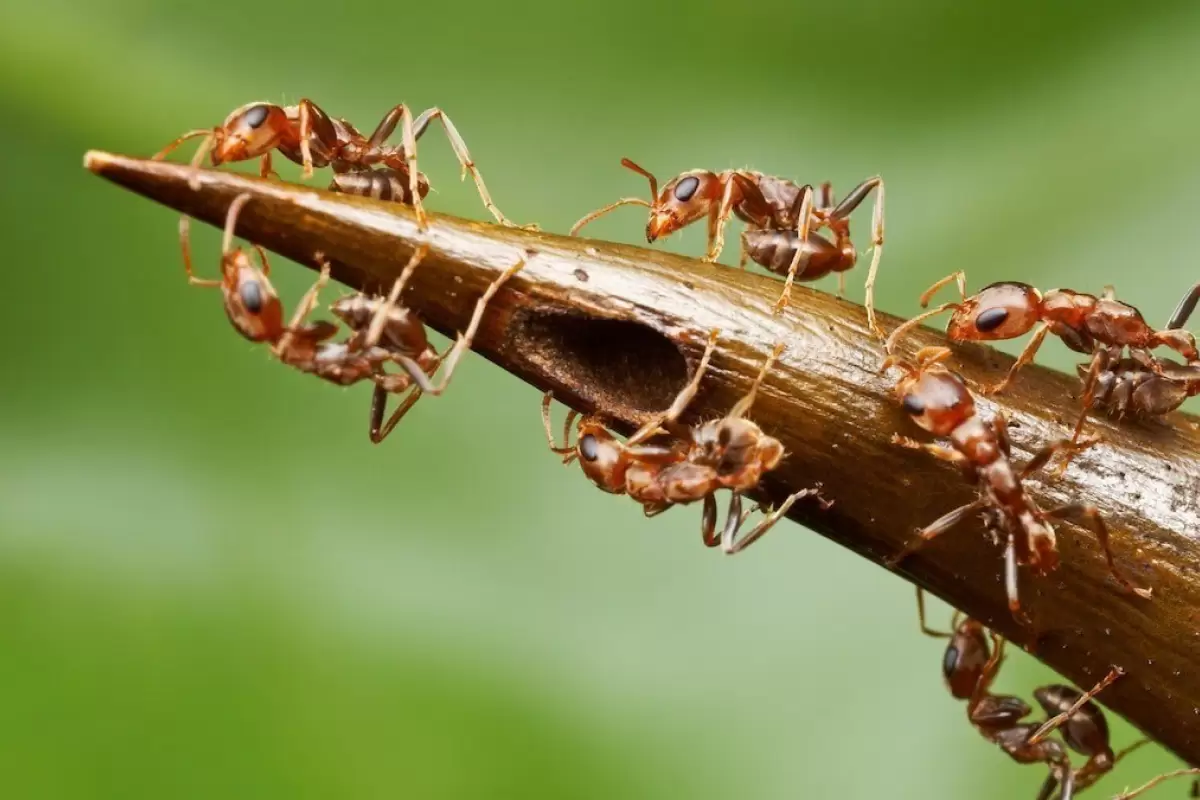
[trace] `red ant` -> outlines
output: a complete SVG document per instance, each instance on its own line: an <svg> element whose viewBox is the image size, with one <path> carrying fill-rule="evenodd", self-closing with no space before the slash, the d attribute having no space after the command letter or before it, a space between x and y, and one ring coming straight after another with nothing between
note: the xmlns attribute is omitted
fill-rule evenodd
<svg viewBox="0 0 1200 800"><path fill-rule="evenodd" d="M866 307L870 329L882 338L874 313L874 286L884 238L884 183L878 176L865 180L835 206L831 183L822 183L814 200L813 187L750 170L728 170L717 173L704 170L689 170L667 182L660 195L656 176L628 159L622 159L621 165L648 178L652 201L626 197L583 217L570 229L573 236L589 222L623 205L640 205L651 209L645 237L651 243L703 218L708 217L708 248L705 261L716 261L724 247L724 227L732 214L748 224L742 235L741 268L749 257L773 273L787 276L783 291L775 306L776 313L786 306L794 280L813 281L833 272L839 273L839 295L844 289L844 272L854 267L858 254L850 240L849 217L873 190L878 189L873 214L872 237L872 260L866 280ZM813 232L827 226L833 235L833 242Z"/></svg>
<svg viewBox="0 0 1200 800"><path fill-rule="evenodd" d="M1094 444L1094 440L1077 443L1065 439L1049 444L1036 454L1019 472L1012 463L1006 416L999 414L987 423L976 414L974 400L962 379L940 363L951 353L948 349L932 347L917 352L915 366L893 355L886 358L882 370L895 366L905 373L895 386L902 407L920 427L936 435L949 438L949 446L925 443L894 434L892 443L923 451L961 467L968 479L978 484L979 498L947 513L919 532L916 539L887 561L893 568L920 547L979 511L983 516L985 529L1005 542L1005 583L1009 607L1015 618L1024 623L1031 622L1019 606L1017 565L1028 565L1037 575L1045 575L1057 567L1058 557L1055 535L1049 519L1075 516L1095 532L1113 577L1127 590L1148 598L1151 590L1137 588L1117 570L1109 544L1108 529L1093 504L1073 503L1042 510L1023 489L1023 481L1042 467L1059 451L1078 451Z"/></svg>
<svg viewBox="0 0 1200 800"><path fill-rule="evenodd" d="M1004 639L993 632L988 634L980 622L956 613L951 632L934 631L926 625L922 590L917 587L917 598L921 631L930 636L949 639L943 660L943 675L954 698L968 701L968 718L984 737L998 745L1018 763L1048 763L1051 771L1038 796L1038 800L1048 800L1059 786L1061 800L1069 800L1112 770L1118 761L1149 741L1144 739L1115 755L1110 747L1106 715L1092 699L1125 673L1115 666L1092 689L1084 693L1065 685L1048 685L1034 690L1035 698L1050 718L1040 724L1020 721L1031 713L1031 707L1018 697L991 694L990 689L1003 659ZM1062 744L1047 737L1057 730L1061 731L1066 746L1088 758L1084 765L1074 770Z"/></svg>
<svg viewBox="0 0 1200 800"><path fill-rule="evenodd" d="M675 423L697 392L716 344L718 332L714 330L692 380L682 389L668 410L656 416L622 443L595 416L585 416L578 421L575 446L569 444L570 429L576 414L570 411L564 424L562 447L555 443L550 416L551 393L544 395L542 407L543 423L551 450L564 456L564 464L578 459L587 477L601 490L615 494L627 494L642 505L646 517L656 516L674 505L703 500L702 539L707 547L721 546L726 554L738 553L759 539L782 518L796 501L813 494L820 498L819 488L796 491L739 540L738 533L751 511L742 512L741 494L758 486L763 475L776 467L784 456L782 444L745 418L766 375L784 347L780 343L768 357L749 391L725 417L698 425L666 444L642 444L646 440L663 432L663 426L677 427ZM732 494L724 527L718 537L716 530L718 511L714 492L724 487Z"/></svg>
<svg viewBox="0 0 1200 800"><path fill-rule="evenodd" d="M288 159L302 166L305 179L312 177L314 167L332 166L335 176L330 190L389 199L414 206L420 226L426 227L426 216L421 200L429 192L429 182L417 168L416 142L434 119L440 120L462 168L462 178L471 173L484 204L501 225L514 225L496 208L464 141L451 120L437 106L421 113L414 122L409 107L401 103L387 113L369 138L363 136L350 122L330 116L311 101L303 98L297 105L285 107L263 102L250 103L234 110L218 128L192 130L176 139L152 158L160 160L189 138L204 137L191 163L197 168L210 151L213 165L260 158L260 175L265 178L271 176L271 152L277 149ZM404 144L393 147L385 143L399 124ZM383 170L371 169L382 164ZM197 177L192 188L199 186Z"/></svg>
<svg viewBox="0 0 1200 800"><path fill-rule="evenodd" d="M1078 421L1073 439L1078 440L1100 375L1120 360L1125 349L1142 364L1158 372L1157 362L1149 351L1163 345L1178 351L1189 363L1200 361L1194 335L1182 329L1200 297L1200 283L1189 289L1164 330L1154 330L1135 307L1116 300L1111 286L1100 297L1059 288L1043 294L1027 283L1007 282L992 284L969 298L966 293L964 272L958 271L935 283L919 299L925 308L935 292L952 281L958 286L961 302L949 302L921 314L898 327L888 338L887 350L890 354L901 335L925 320L948 310L954 310L946 328L950 341L989 341L1015 338L1038 328L1002 382L982 389L984 395L1000 392L1011 382L1020 368L1031 362L1049 332L1056 334L1070 349L1093 357L1084 381L1083 404L1085 411Z"/></svg>
<svg viewBox="0 0 1200 800"><path fill-rule="evenodd" d="M381 442L422 393L440 395L447 387L462 353L469 348L487 303L503 283L525 265L522 260L501 274L481 296L467 330L445 354L439 355L428 346L423 325L412 312L395 304L402 288L428 250L419 247L405 267L386 300L356 295L337 301L331 309L355 331L346 342L329 342L339 329L332 321L304 322L317 305L318 292L329 280L331 265L318 253L322 267L318 279L305 295L289 323L284 326L282 304L268 277L270 266L264 250L255 244L262 267L256 267L244 250L232 246L237 217L252 195L241 194L230 204L224 230L220 279L201 279L194 275L187 216L180 218L180 236L185 270L191 285L221 288L225 310L235 329L252 342L271 342L273 354L287 365L345 387L367 378L375 382L370 432L372 442ZM416 383L416 387L383 426L387 393L401 393ZM446 367L440 382L434 385L429 377L445 359ZM386 373L382 367L390 361L402 366L404 373Z"/></svg>

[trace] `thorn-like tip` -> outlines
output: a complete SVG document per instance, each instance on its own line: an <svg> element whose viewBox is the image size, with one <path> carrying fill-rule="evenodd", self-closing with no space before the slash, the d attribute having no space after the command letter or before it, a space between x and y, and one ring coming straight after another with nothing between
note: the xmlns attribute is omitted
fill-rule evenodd
<svg viewBox="0 0 1200 800"><path fill-rule="evenodd" d="M113 161L112 154L104 151L96 150L90 150L85 153L83 161L85 168L93 172L98 172Z"/></svg>

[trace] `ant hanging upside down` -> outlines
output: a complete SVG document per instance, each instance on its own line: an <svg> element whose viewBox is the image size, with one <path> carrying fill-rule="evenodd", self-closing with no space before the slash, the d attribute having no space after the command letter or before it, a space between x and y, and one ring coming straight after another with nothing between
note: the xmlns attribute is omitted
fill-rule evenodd
<svg viewBox="0 0 1200 800"><path fill-rule="evenodd" d="M884 183L878 176L862 182L835 205L831 183L823 183L814 195L813 187L750 170L728 170L716 173L705 170L690 170L667 182L660 195L656 176L628 159L622 159L621 165L648 178L652 201L626 197L581 218L570 231L572 236L596 218L624 205L640 205L651 209L645 237L651 243L704 218L708 218L708 248L705 261L716 261L724 247L724 227L732 214L745 222L740 267L750 258L773 273L786 276L783 291L775 306L776 314L787 305L794 280L814 281L832 272L839 273L839 294L844 287L844 272L855 266L858 253L850 240L849 217L872 191L877 190L872 226L872 260L866 280L866 308L870 330L883 338L875 319L873 289L884 242ZM814 232L823 227L831 230L833 242Z"/></svg>
<svg viewBox="0 0 1200 800"><path fill-rule="evenodd" d="M1103 711L1092 701L1096 695L1125 673L1115 666L1088 692L1082 693L1071 687L1057 684L1036 688L1034 696L1050 718L1042 723L1022 722L1033 710L1019 697L992 694L990 690L1003 659L1004 639L994 633L988 634L980 622L966 617L952 623L952 632L934 631L925 624L923 591L917 587L917 598L921 629L926 635L949 640L943 659L943 674L948 688L955 698L968 701L967 711L970 722L987 739L996 744L1018 763L1047 763L1050 772L1036 800L1049 800L1057 787L1060 800L1069 800L1109 773L1122 758L1148 742L1145 738L1115 755L1111 748L1108 725ZM1082 767L1073 769L1063 744L1049 737L1056 731L1061 731L1066 746L1088 758Z"/></svg>
<svg viewBox="0 0 1200 800"><path fill-rule="evenodd" d="M895 388L900 404L918 426L935 435L949 438L949 446L925 443L894 434L893 443L923 451L961 467L966 477L978 486L979 498L944 515L920 531L915 540L887 561L893 567L934 538L979 512L983 516L985 528L1005 544L1005 584L1010 612L1023 624L1031 623L1019 604L1017 565L1027 565L1038 575L1046 575L1058 566L1058 551L1051 519L1074 517L1086 524L1096 534L1112 575L1124 589L1148 599L1151 590L1136 587L1117 569L1110 547L1108 529L1094 505L1071 503L1043 510L1025 490L1023 481L1044 466L1057 452L1077 450L1093 445L1094 439L1079 443L1068 440L1055 441L1041 450L1019 471L1012 462L1006 417L1000 413L987 423L976 413L974 400L962 379L940 363L950 354L947 348L925 348L917 353L915 365L890 355L881 369L899 368L903 373Z"/></svg>
<svg viewBox="0 0 1200 800"><path fill-rule="evenodd" d="M739 552L758 540L785 515L795 502L807 496L820 497L819 487L795 492L744 536L738 535L750 512L742 512L741 494L757 487L763 475L778 466L784 455L782 444L745 418L766 375L783 348L782 343L770 354L746 396L724 417L688 429L662 443L646 442L663 433L663 428L680 429L676 422L696 394L718 339L714 330L692 380L682 389L668 410L654 417L624 442L615 437L596 415L579 419L575 445L569 445L570 430L576 415L572 410L565 420L562 446L555 443L550 416L551 393L545 394L542 405L543 423L551 451L563 455L565 464L577 459L589 479L599 488L612 494L626 494L641 504L647 517L657 515L675 505L703 500L702 539L707 547L720 546L727 555ZM719 536L716 531L718 512L715 494L721 488L732 492L726 520ZM820 500L826 509L832 504Z"/></svg>
<svg viewBox="0 0 1200 800"><path fill-rule="evenodd" d="M293 106L280 106L263 102L251 103L234 110L221 125L211 129L197 129L181 135L153 157L159 161L186 140L203 137L191 166L198 167L210 152L213 165L260 158L260 176L272 176L271 153L276 150L293 162L303 166L305 179L312 177L314 167L330 166L334 173L331 191L386 199L413 206L422 229L427 225L422 199L430 191L430 184L417 167L416 143L434 119L441 121L465 177L469 171L486 208L501 225L514 226L495 205L461 135L444 111L435 107L422 112L414 121L407 106L401 103L388 112L368 139L348 121L329 116L312 101L305 99ZM393 147L386 142L399 124L404 144ZM197 189L198 178L191 184Z"/></svg>
<svg viewBox="0 0 1200 800"><path fill-rule="evenodd" d="M503 284L525 265L521 260L495 278L477 302L469 326L446 353L438 354L428 343L424 326L415 313L397 303L403 288L427 252L427 247L417 248L385 299L358 294L337 300L330 309L351 328L351 336L343 342L328 341L338 333L338 325L329 321L305 322L318 303L318 292L329 280L331 265L318 253L322 268L318 279L303 298L289 323L283 324L283 305L269 279L270 265L262 248L255 245L262 267L256 266L244 249L232 247L237 218L252 195L242 193L233 200L227 214L222 247L221 279L204 279L194 276L187 216L180 218L180 236L185 270L191 285L221 288L225 311L236 331L251 341L272 344L272 353L283 363L344 387L368 379L375 384L370 417L370 439L377 444L384 439L422 394L441 395L447 388L461 357L470 347L489 301ZM384 423L388 395L410 392ZM387 372L384 367L390 362L401 366L402 372ZM436 384L430 377L444 364L444 373Z"/></svg>

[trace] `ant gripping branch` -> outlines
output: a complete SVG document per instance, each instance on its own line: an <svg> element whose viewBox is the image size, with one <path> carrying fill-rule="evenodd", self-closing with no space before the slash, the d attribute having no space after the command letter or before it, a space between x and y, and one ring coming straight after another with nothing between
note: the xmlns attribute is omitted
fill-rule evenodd
<svg viewBox="0 0 1200 800"><path fill-rule="evenodd" d="M345 387L369 378L375 385L371 414L370 439L377 444L384 439L423 393L438 395L445 390L463 353L469 348L488 302L503 283L525 265L521 260L493 281L478 301L469 327L445 354L438 355L428 345L423 324L412 312L396 304L401 290L427 252L425 245L415 251L386 299L354 295L335 302L331 310L353 329L352 337L343 342L329 342L339 328L330 321L305 322L318 303L318 293L329 280L331 266L321 255L322 269L316 282L306 293L289 323L284 325L282 304L268 277L270 268L265 252L255 244L262 267L256 267L244 250L232 246L237 218L252 195L238 195L228 209L223 239L220 280L196 278L191 255L189 218L181 217L180 234L184 265L190 284L221 289L226 313L235 329L250 341L271 343L273 354L285 364ZM413 386L417 386L383 425L388 393L400 393ZM445 359L445 373L436 385L429 377ZM383 369L388 362L400 365L405 372L389 373Z"/></svg>
<svg viewBox="0 0 1200 800"><path fill-rule="evenodd" d="M1021 721L1033 710L1019 697L991 694L990 688L1002 662L1004 640L994 632L988 634L980 622L955 612L951 632L936 631L926 626L922 589L916 588L921 631L928 636L949 639L943 660L943 675L951 694L957 699L968 701L968 719L984 737L998 745L1018 763L1047 763L1051 770L1038 795L1038 800L1048 800L1059 787L1059 800L1069 800L1111 771L1122 758L1148 742L1145 738L1115 755L1110 747L1106 715L1092 699L1125 673L1114 666L1092 689L1084 693L1065 685L1048 685L1034 690L1035 698L1050 718L1041 724ZM1057 730L1068 747L1088 759L1079 769L1073 769L1066 751L1059 741L1047 738Z"/></svg>
<svg viewBox="0 0 1200 800"><path fill-rule="evenodd" d="M1151 590L1136 587L1118 571L1109 545L1108 529L1094 505L1073 503L1042 510L1023 488L1023 481L1045 465L1058 451L1075 451L1095 444L1093 439L1078 444L1066 439L1051 443L1038 452L1019 472L1012 463L1006 416L999 414L988 423L977 415L974 400L962 379L940 363L950 354L947 348L926 348L918 352L915 366L893 355L884 360L882 371L894 366L904 371L895 388L901 407L922 429L949 439L949 446L925 443L894 434L894 444L923 451L961 467L968 480L978 485L978 499L951 511L924 528L913 542L887 561L893 567L934 538L978 512L983 515L985 529L1005 543L1005 583L1010 611L1024 625L1031 622L1020 606L1016 567L1027 564L1037 575L1046 575L1058 566L1058 553L1055 534L1049 519L1076 517L1094 531L1105 555L1111 574L1126 590L1148 599Z"/></svg>
<svg viewBox="0 0 1200 800"><path fill-rule="evenodd" d="M181 135L153 157L159 161L186 140L204 137L190 164L198 168L209 152L213 165L260 158L260 176L271 176L271 153L276 150L293 162L302 165L305 179L312 177L314 167L330 166L335 174L330 190L394 200L414 207L421 229L428 223L421 199L430 191L430 184L417 167L416 142L434 119L440 120L462 169L463 179L469 171L485 206L501 225L513 225L496 207L462 137L448 116L437 106L422 112L414 121L407 105L399 104L386 114L368 139L347 120L331 117L310 100L302 99L299 104L285 107L263 102L250 103L234 110L221 125L211 129L197 129ZM399 124L404 144L392 147L386 142ZM192 188L199 185L197 176Z"/></svg>
<svg viewBox="0 0 1200 800"><path fill-rule="evenodd" d="M576 415L572 410L565 419L562 446L555 443L550 416L551 393L544 395L542 407L543 422L550 450L564 456L564 464L578 459L586 476L601 490L615 494L627 494L642 505L648 518L677 505L703 500L702 539L707 547L720 546L726 554L738 553L758 540L785 515L795 502L807 496L820 497L819 487L795 492L740 539L739 532L751 511L742 512L741 494L757 487L763 475L778 466L784 455L782 444L745 418L768 371L784 348L780 343L768 357L746 396L741 399L725 417L695 426L662 444L645 442L663 433L663 427L678 428L677 420L695 396L715 348L718 332L714 330L692 380L682 389L668 410L655 416L623 443L595 415L580 418L574 446L569 443L570 430ZM726 521L719 535L716 530L718 512L715 494L720 488L732 491Z"/></svg>
<svg viewBox="0 0 1200 800"><path fill-rule="evenodd" d="M787 305L794 280L814 281L832 272L839 273L839 295L844 288L844 272L855 266L858 253L850 240L849 217L872 191L878 189L872 221L872 260L866 280L866 306L869 328L883 339L874 315L874 286L884 239L884 184L879 176L865 180L835 205L830 182L823 183L814 197L813 187L750 170L728 170L717 173L704 170L689 170L667 182L660 195L656 176L628 159L622 159L621 165L648 178L652 201L626 197L581 218L569 232L575 236L586 224L623 205L639 205L651 209L645 235L649 243L708 217L708 248L705 261L716 261L724 247L724 226L733 214L748 225L742 236L741 268L749 257L773 273L786 276L783 292L775 305L776 314ZM825 226L833 234L833 242L814 232Z"/></svg>

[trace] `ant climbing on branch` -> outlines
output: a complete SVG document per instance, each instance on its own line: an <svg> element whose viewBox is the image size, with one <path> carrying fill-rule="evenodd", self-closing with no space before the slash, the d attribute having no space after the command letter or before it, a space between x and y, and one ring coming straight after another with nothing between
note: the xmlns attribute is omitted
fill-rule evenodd
<svg viewBox="0 0 1200 800"><path fill-rule="evenodd" d="M347 120L331 117L310 100L304 99L294 106L280 106L263 102L250 103L234 110L219 127L189 131L176 139L152 158L159 161L186 140L204 137L190 164L198 168L210 152L213 165L260 158L260 175L265 178L273 174L270 155L276 150L293 162L302 165L305 179L312 177L314 167L330 166L335 174L330 190L394 200L414 207L421 229L428 224L422 201L431 185L417 167L416 143L434 119L440 120L462 169L463 179L469 171L485 206L501 225L514 226L496 207L462 137L448 116L437 106L423 112L414 120L406 104L398 104L385 115L369 138L364 136ZM398 125L401 129L403 144L397 147L386 144ZM196 177L193 188L199 185Z"/></svg>
<svg viewBox="0 0 1200 800"><path fill-rule="evenodd" d="M244 250L232 247L237 218L252 195L241 194L229 205L223 237L220 279L201 279L194 274L188 216L181 217L180 236L185 270L191 285L221 288L226 313L235 329L249 341L271 343L273 355L287 365L344 387L368 379L375 383L371 414L370 438L375 444L383 440L423 393L437 395L444 392L463 353L469 348L488 302L503 283L525 265L520 260L490 284L477 303L469 326L446 353L438 354L429 346L423 324L415 314L397 304L400 292L427 252L426 245L416 249L386 299L355 295L336 301L331 310L353 330L350 338L342 342L328 341L338 333L338 325L329 321L305 322L317 305L319 292L329 280L331 265L318 253L322 267L318 278L300 302L291 320L284 325L282 304L268 277L270 268L265 252L255 244L262 267L256 267ZM387 422L383 423L388 393L402 393L416 385ZM445 361L445 371L436 385L430 377ZM405 371L391 374L383 369L387 363L396 363Z"/></svg>
<svg viewBox="0 0 1200 800"><path fill-rule="evenodd" d="M582 217L569 232L575 236L586 224L624 205L639 205L651 209L645 237L651 243L706 217L708 221L708 246L705 261L716 261L724 247L724 227L732 214L748 225L741 236L742 248L739 266L744 267L748 257L775 274L786 275L783 291L773 310L777 313L787 305L794 280L813 281L833 272L839 273L839 295L844 289L844 272L855 266L858 253L850 240L849 217L872 191L877 190L872 223L872 259L866 280L866 308L870 330L883 339L874 314L874 286L884 239L884 184L879 176L865 180L835 205L831 183L823 183L815 194L812 186L750 170L728 170L716 173L705 170L689 170L668 181L659 194L657 179L652 173L626 158L621 160L622 165L648 179L652 199L624 198ZM825 226L833 235L833 242L814 232Z"/></svg>
<svg viewBox="0 0 1200 800"><path fill-rule="evenodd" d="M776 467L784 456L782 444L745 418L768 371L784 349L781 343L768 357L750 389L725 417L696 426L661 444L646 441L665 432L664 427L678 429L677 420L695 396L714 350L718 334L714 329L692 380L681 390L668 410L655 416L622 443L596 416L580 417L574 446L569 443L570 430L577 413L571 411L565 420L562 446L555 443L550 414L552 394L545 394L542 405L543 424L551 451L564 456L564 464L578 459L585 474L600 490L615 494L626 494L641 504L647 517L655 516L675 505L703 500L702 539L707 547L720 546L727 555L740 552L766 534L787 512L796 501L808 496L820 496L819 487L793 493L741 538L738 533L752 511L742 512L741 494L757 487L763 475ZM715 492L724 488L732 492L725 523L719 535L716 530L718 513Z"/></svg>
<svg viewBox="0 0 1200 800"><path fill-rule="evenodd" d="M1121 362L1125 349L1138 363L1155 372L1162 372L1159 364L1150 351L1162 345L1173 349L1191 364L1200 360L1194 336L1182 328L1200 299L1200 283L1192 287L1179 304L1165 329L1155 330L1135 307L1117 300L1111 287L1098 296L1058 288L1043 294L1028 284L1013 282L994 283L972 296L966 295L965 274L960 270L933 284L919 299L925 308L934 294L952 281L957 284L961 300L942 304L903 323L887 339L886 350L893 353L896 342L909 330L926 320L945 311L954 311L947 325L947 335L953 342L1013 339L1037 328L1034 334L1002 382L982 389L984 394L998 393L1008 386L1022 367L1031 362L1049 332L1059 337L1071 350L1092 356L1084 381L1082 404L1084 409L1076 425L1072 441L1079 441L1100 376Z"/></svg>
<svg viewBox="0 0 1200 800"><path fill-rule="evenodd" d="M957 465L978 488L979 498L947 513L920 531L916 539L887 561L892 568L933 539L977 513L983 515L985 529L1005 543L1005 585L1010 611L1023 625L1031 622L1021 608L1018 594L1017 565L1028 565L1036 575L1046 575L1058 566L1058 553L1055 534L1049 520L1076 517L1095 533L1113 577L1128 591L1148 599L1151 590L1135 587L1117 568L1110 548L1108 528L1093 504L1071 503L1043 510L1026 492L1022 483L1060 451L1077 451L1096 443L1059 440L1044 447L1019 472L1012 463L1006 416L999 414L987 423L976 413L974 400L962 379L940 363L949 355L949 349L932 347L917 352L915 365L891 355L884 361L882 372L893 366L904 372L894 389L903 409L923 430L949 439L949 446L921 442L895 434L892 443L925 452Z"/></svg>

